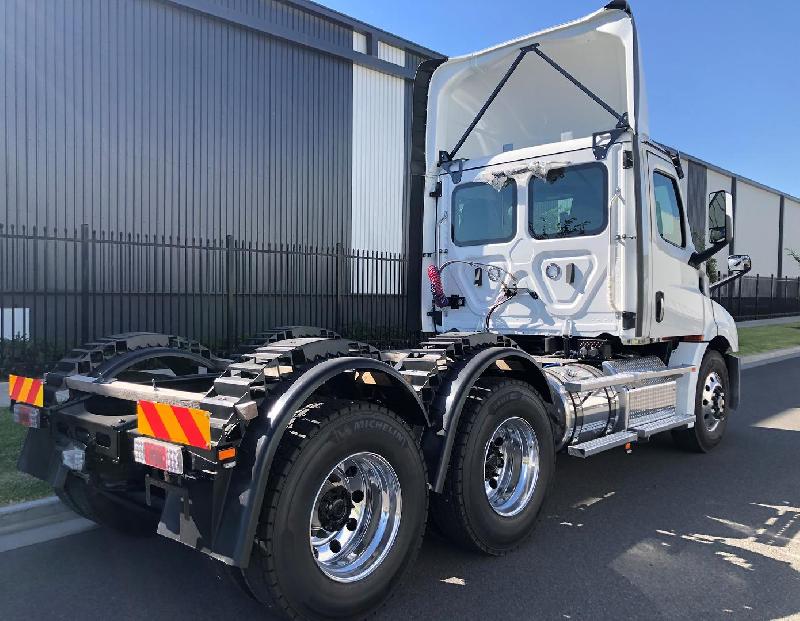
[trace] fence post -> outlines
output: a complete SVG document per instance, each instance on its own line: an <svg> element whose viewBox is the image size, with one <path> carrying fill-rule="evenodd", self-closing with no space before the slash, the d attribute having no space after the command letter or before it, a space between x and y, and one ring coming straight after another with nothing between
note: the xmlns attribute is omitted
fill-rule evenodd
<svg viewBox="0 0 800 621"><path fill-rule="evenodd" d="M795 310L800 310L800 276L798 276L797 279L797 288L796 286L797 292L797 296L796 298L797 306Z"/></svg>
<svg viewBox="0 0 800 621"><path fill-rule="evenodd" d="M758 319L759 297L759 289L760 275L756 274L755 297L754 319Z"/></svg>
<svg viewBox="0 0 800 621"><path fill-rule="evenodd" d="M89 253L89 225L85 223L81 225L80 249L81 257L81 312L80 335L80 342L83 343L90 341L89 330L90 319L89 308L89 280L90 276Z"/></svg>
<svg viewBox="0 0 800 621"><path fill-rule="evenodd" d="M772 316L774 312L774 274L771 274L770 279L770 297L768 315Z"/></svg>
<svg viewBox="0 0 800 621"><path fill-rule="evenodd" d="M235 328L235 313L233 292L234 278L233 249L233 235L227 234L225 240L225 265L226 263L224 288L226 296L225 312L226 314L226 346L229 356L233 350L233 339Z"/></svg>
<svg viewBox="0 0 800 621"><path fill-rule="evenodd" d="M341 333L343 326L342 327L343 306L343 282L345 270L345 263L344 248L342 242L337 242L335 246L336 276L335 280L336 296L336 331Z"/></svg>
<svg viewBox="0 0 800 621"><path fill-rule="evenodd" d="M741 306L742 288L742 284L745 277L738 278L738 284L737 307L737 311L735 315L736 320L741 320Z"/></svg>

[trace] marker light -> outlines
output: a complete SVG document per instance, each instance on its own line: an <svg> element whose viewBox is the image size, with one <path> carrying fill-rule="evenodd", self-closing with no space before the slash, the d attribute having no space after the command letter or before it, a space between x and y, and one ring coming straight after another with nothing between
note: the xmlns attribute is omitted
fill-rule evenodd
<svg viewBox="0 0 800 621"><path fill-rule="evenodd" d="M40 410L27 404L18 403L13 406L12 414L14 422L29 428L40 428L41 422Z"/></svg>
<svg viewBox="0 0 800 621"><path fill-rule="evenodd" d="M74 471L83 471L85 464L85 450L78 448L73 448L62 451L62 463L70 469Z"/></svg>
<svg viewBox="0 0 800 621"><path fill-rule="evenodd" d="M172 473L177 474L182 474L184 466L183 461L183 452L180 446L145 437L136 437L134 440L134 460L139 463Z"/></svg>

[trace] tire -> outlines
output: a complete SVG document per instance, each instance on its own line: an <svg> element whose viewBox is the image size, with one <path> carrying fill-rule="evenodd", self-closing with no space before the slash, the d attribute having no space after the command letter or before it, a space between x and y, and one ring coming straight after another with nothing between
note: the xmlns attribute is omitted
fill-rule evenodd
<svg viewBox="0 0 800 621"><path fill-rule="evenodd" d="M241 571L244 581L255 599L292 619L363 619L379 609L405 576L417 554L424 534L427 511L427 476L422 454L410 427L394 413L379 405L366 402L327 401L307 405L297 413L280 442L271 470L249 567ZM376 554L363 556L346 546L373 541L367 529L372 525L366 507L372 505L372 515L384 514L378 506L385 498L395 500L400 499L399 517L396 502L385 511L390 517L378 541ZM365 477L371 471L377 480L394 482L400 489L387 484L388 492L375 491ZM350 570L335 563L351 553L365 563ZM321 543L333 533L340 533L328 544ZM335 550L334 544L339 538L346 543ZM349 544L347 531L356 531Z"/></svg>
<svg viewBox="0 0 800 621"><path fill-rule="evenodd" d="M132 502L120 497L116 499L109 493L104 493L89 485L81 478L68 474L63 489L55 490L57 495L65 505L82 517L126 535L138 537L155 535L159 521L159 516L157 512L141 507L134 506Z"/></svg>
<svg viewBox="0 0 800 621"><path fill-rule="evenodd" d="M493 378L485 378L478 381L469 396L460 419L443 493L433 497L431 503L433 520L446 536L462 547L492 555L502 555L518 547L532 532L552 478L555 466L555 450L550 422L542 399L530 385L522 381ZM492 450L488 443L496 443L496 432L502 424L508 427L510 420L521 429L532 431L538 451L538 472L534 478L532 489L521 495L516 505L505 506L501 502L502 498L494 497L495 507L488 495L502 491L503 475L492 479L488 469ZM502 486L491 490L492 481ZM510 471L513 475L513 461L506 455L512 465Z"/></svg>
<svg viewBox="0 0 800 621"><path fill-rule="evenodd" d="M729 376L723 356L717 351L711 350L706 352L699 369L695 401L695 426L690 429L674 430L672 434L677 446L692 452L707 453L720 443L727 427L729 410L726 398L730 391Z"/></svg>

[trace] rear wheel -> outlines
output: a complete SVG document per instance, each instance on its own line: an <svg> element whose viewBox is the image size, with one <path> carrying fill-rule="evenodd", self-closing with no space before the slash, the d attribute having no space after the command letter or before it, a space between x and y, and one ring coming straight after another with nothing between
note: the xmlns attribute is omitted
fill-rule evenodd
<svg viewBox="0 0 800 621"><path fill-rule="evenodd" d="M145 536L155 534L159 521L159 513L140 506L120 495L99 490L92 486L87 484L84 480L74 475L68 474L63 488L56 491L57 496L73 511L85 518L130 536Z"/></svg>
<svg viewBox="0 0 800 621"><path fill-rule="evenodd" d="M440 530L457 543L467 548L495 555L503 554L517 547L532 532L554 470L554 447L549 420L543 403L537 392L525 382L495 378L485 378L478 381L471 392L461 417L443 493L432 498L432 515Z"/></svg>
<svg viewBox="0 0 800 621"><path fill-rule="evenodd" d="M427 510L427 479L423 458L410 428L400 417L373 403L332 401L307 405L296 416L283 437L273 464L249 567L241 571L245 582L255 598L293 618L313 619L364 618L380 607L408 570L421 544Z"/></svg>
<svg viewBox="0 0 800 621"><path fill-rule="evenodd" d="M699 370L695 404L695 426L691 429L675 430L672 434L675 441L680 447L693 452L708 452L719 444L727 427L728 413L729 379L724 358L719 352L712 350L705 354Z"/></svg>

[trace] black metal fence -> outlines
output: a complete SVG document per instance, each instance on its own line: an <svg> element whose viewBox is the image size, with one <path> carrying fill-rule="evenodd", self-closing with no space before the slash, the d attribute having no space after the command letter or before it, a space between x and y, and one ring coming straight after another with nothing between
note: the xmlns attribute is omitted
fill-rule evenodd
<svg viewBox="0 0 800 621"><path fill-rule="evenodd" d="M0 224L0 334L7 339L16 334L64 350L98 336L126 331L147 330L187 336L201 341L217 351L230 351L251 334L280 325L318 325L382 347L407 346L414 338L409 329L406 283L407 258L402 254L348 249L340 244L333 248L311 247L294 244L259 245L243 243L229 235L223 239L188 239L90 230L87 225L72 231L3 228Z"/></svg>
<svg viewBox="0 0 800 621"><path fill-rule="evenodd" d="M5 340L19 334L49 350L61 352L97 336L135 330L149 330L189 336L220 352L230 351L247 337L262 330L281 325L318 325L382 347L406 347L414 342L413 323L406 287L407 257L401 254L347 249L340 244L332 248L312 247L295 244L256 245L242 242L229 236L223 239L192 239L91 231L87 225L71 231L29 230L0 226L0 334ZM739 320L800 314L800 278L781 278L749 275L715 290L712 296Z"/></svg>
<svg viewBox="0 0 800 621"><path fill-rule="evenodd" d="M796 315L800 315L800 278L779 278L772 276L746 275L736 280L718 287L712 294L713 299L722 305L738 321Z"/></svg>

